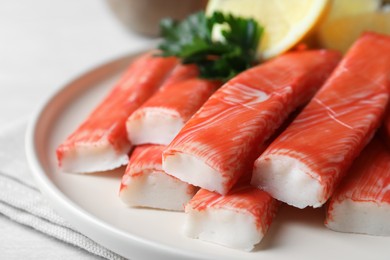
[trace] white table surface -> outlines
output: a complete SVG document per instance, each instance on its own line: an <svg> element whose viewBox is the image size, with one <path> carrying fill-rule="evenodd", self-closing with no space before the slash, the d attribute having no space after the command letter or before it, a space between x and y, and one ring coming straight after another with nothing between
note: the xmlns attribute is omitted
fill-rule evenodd
<svg viewBox="0 0 390 260"><path fill-rule="evenodd" d="M81 73L103 62L144 48L152 44L151 40L131 32L122 25L116 18L103 0L84 0L80 1L52 0L1 0L0 5L0 128L22 117L29 117L36 108L38 104L67 82ZM29 228L13 222L0 214L0 259L96 259L90 255L81 250L58 241Z"/></svg>

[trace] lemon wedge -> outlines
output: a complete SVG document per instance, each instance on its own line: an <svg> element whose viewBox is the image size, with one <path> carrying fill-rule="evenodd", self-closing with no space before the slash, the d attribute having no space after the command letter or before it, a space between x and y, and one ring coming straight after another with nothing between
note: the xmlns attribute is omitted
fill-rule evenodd
<svg viewBox="0 0 390 260"><path fill-rule="evenodd" d="M330 10L323 22L324 23L330 22L336 19L343 18L347 16L358 15L360 14L374 12L380 8L382 0L332 0L331 3Z"/></svg>
<svg viewBox="0 0 390 260"><path fill-rule="evenodd" d="M269 59L288 50L296 44L310 32L318 23L321 17L326 13L329 2L328 0L238 0L209 0L205 13L209 15L215 11L219 11L247 18L252 18L259 22L260 25L264 27L264 32L259 45L257 55L263 59Z"/></svg>
<svg viewBox="0 0 390 260"><path fill-rule="evenodd" d="M381 7L381 0L335 0L328 15L318 27L316 33L319 42L321 46L339 50L345 53L356 39L365 31L371 31L384 34L390 34L390 6Z"/></svg>
<svg viewBox="0 0 390 260"><path fill-rule="evenodd" d="M338 19L326 24L321 31L319 39L322 46L333 49L339 50L345 53L357 38L365 31L371 31L384 34L390 34L390 11L385 13L369 13L356 15L351 17L347 17L340 19Z"/></svg>

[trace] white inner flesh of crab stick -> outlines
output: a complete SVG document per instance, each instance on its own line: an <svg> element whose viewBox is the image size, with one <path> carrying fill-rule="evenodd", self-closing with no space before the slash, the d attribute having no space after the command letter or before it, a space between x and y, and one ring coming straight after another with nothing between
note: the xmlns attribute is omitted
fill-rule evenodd
<svg viewBox="0 0 390 260"><path fill-rule="evenodd" d="M184 229L185 235L192 238L197 238L204 241L211 242L225 246L246 251L251 251L257 243L261 241L264 235L263 233L256 229L255 219L253 215L243 213L225 209L210 209L206 212L194 210L190 208L186 211L187 217Z"/></svg>
<svg viewBox="0 0 390 260"><path fill-rule="evenodd" d="M273 194L277 194L277 198L282 201L288 201L293 206L300 208L304 208L308 205L312 205L314 207L320 207L325 201L320 200L323 188L321 184L317 179L313 178L314 174L304 163L292 157L280 155L270 155L261 163L257 164L255 168L257 172L268 173L261 176L253 174L252 182L266 190L272 190Z"/></svg>
<svg viewBox="0 0 390 260"><path fill-rule="evenodd" d="M336 221L328 220L326 226L331 229L336 231L345 232L377 235L390 236L390 225L389 221L390 217L390 204L386 202L382 203L366 201L355 201L350 199L346 199L339 203L334 203L332 206L332 218Z"/></svg>
<svg viewBox="0 0 390 260"><path fill-rule="evenodd" d="M128 157L127 153L131 148L130 144L123 147L120 151L116 149L108 142L102 142L100 143L95 143L92 149L90 145L83 146L79 145L76 149L70 150L63 158L62 163L64 171L71 172L85 173L92 172L98 172L104 170L111 170L116 168L119 166L128 164Z"/></svg>
<svg viewBox="0 0 390 260"><path fill-rule="evenodd" d="M177 152L172 156L166 156L164 161L163 168L172 175L180 179L185 179L189 183L196 183L196 185L201 187L205 189L212 190L223 191L224 187L223 184L224 180L221 174L216 170L209 166L199 158L195 156L189 154ZM199 173L202 173L202 178L199 178Z"/></svg>
<svg viewBox="0 0 390 260"><path fill-rule="evenodd" d="M161 171L152 171L135 177L129 177L121 183L126 187L121 189L120 197L125 204L132 207L144 207L178 211L184 211L184 206L193 196L196 190L192 186L166 174Z"/></svg>
<svg viewBox="0 0 390 260"><path fill-rule="evenodd" d="M169 144L177 133L178 133L184 124L184 123L180 115L175 111L168 109L150 107L152 108L145 108L142 114L142 116L138 116L131 121L127 126L128 132L132 133L131 134L131 140L134 145L142 144L146 143L161 144Z"/></svg>

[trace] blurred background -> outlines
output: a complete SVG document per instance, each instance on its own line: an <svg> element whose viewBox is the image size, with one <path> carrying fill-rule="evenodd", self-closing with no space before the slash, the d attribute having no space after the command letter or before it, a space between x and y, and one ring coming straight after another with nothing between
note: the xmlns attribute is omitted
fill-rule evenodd
<svg viewBox="0 0 390 260"><path fill-rule="evenodd" d="M50 94L72 78L91 67L110 59L144 48L152 41L131 32L121 25L113 14L105 1L88 0L78 1L45 0L27 1L17 1L7 0L0 3L0 97L8 96L6 99L1 98L0 111L0 126L16 118L26 115Z"/></svg>
<svg viewBox="0 0 390 260"><path fill-rule="evenodd" d="M156 35L158 30L157 23L161 15L168 14L180 18L192 10L197 9L204 5L205 1L183 0L179 1L173 0L164 1L158 0L128 1L118 0L87 0L79 1L45 0L23 1L1 0L0 5L0 126L14 119L29 115L32 110L52 93L73 78L92 67L111 59L154 46L156 40L152 36Z"/></svg>

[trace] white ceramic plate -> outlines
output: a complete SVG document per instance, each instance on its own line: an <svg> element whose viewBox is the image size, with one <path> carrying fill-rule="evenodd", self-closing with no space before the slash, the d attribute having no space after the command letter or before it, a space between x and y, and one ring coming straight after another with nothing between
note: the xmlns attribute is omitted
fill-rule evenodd
<svg viewBox="0 0 390 260"><path fill-rule="evenodd" d="M98 103L107 92L134 56L129 56L106 64L84 74L64 87L41 107L28 129L26 149L29 162L40 188L50 200L54 208L82 233L122 256L133 259L228 259L271 259L390 259L390 238L338 233L326 229L323 225L323 209L310 209L300 210L285 206L280 211L268 234L253 252L244 252L188 238L182 235L181 229L184 219L184 213L170 212L147 209L135 209L126 207L117 196L123 168L114 171L92 175L79 175L60 172L56 163L55 149L79 124Z"/></svg>

